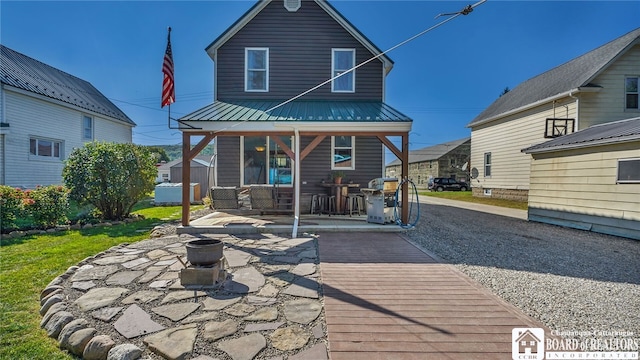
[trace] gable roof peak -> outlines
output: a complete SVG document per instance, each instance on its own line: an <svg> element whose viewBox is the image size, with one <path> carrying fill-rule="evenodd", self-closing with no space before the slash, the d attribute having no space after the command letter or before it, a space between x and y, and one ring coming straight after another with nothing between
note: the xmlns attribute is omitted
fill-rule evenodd
<svg viewBox="0 0 640 360"><path fill-rule="evenodd" d="M393 66L393 61L385 54L352 24L336 9L326 0L300 0L303 8L306 2L314 2L319 6L330 16L365 47L375 55L379 56L378 58L383 64L386 75L390 72ZM230 39L254 18L258 14L271 3L274 1L288 1L286 0L259 0L227 29L204 49L214 62L216 51Z"/></svg>

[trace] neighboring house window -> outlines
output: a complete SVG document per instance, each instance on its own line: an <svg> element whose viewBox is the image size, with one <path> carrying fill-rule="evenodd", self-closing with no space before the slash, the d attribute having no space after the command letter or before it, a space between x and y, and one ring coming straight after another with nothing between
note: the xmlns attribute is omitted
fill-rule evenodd
<svg viewBox="0 0 640 360"><path fill-rule="evenodd" d="M489 152L484 154L484 176L486 177L490 177L491 175L491 153Z"/></svg>
<svg viewBox="0 0 640 360"><path fill-rule="evenodd" d="M639 91L638 89L639 77L627 77L625 83L626 107L626 109L640 109L639 104Z"/></svg>
<svg viewBox="0 0 640 360"><path fill-rule="evenodd" d="M269 72L269 48L245 48L245 91L262 92L268 92Z"/></svg>
<svg viewBox="0 0 640 360"><path fill-rule="evenodd" d="M93 140L93 118L89 116L84 115L83 118L83 139L86 140Z"/></svg>
<svg viewBox="0 0 640 360"><path fill-rule="evenodd" d="M30 156L36 156L40 158L44 158L59 159L62 157L62 141L38 138L30 138Z"/></svg>
<svg viewBox="0 0 640 360"><path fill-rule="evenodd" d="M355 168L354 156L355 136L332 136L332 154L333 158L332 165L332 169L341 169L354 170Z"/></svg>
<svg viewBox="0 0 640 360"><path fill-rule="evenodd" d="M640 159L619 159L618 164L617 183L640 183Z"/></svg>
<svg viewBox="0 0 640 360"><path fill-rule="evenodd" d="M351 69L355 66L355 49L332 49L332 78L341 74ZM332 92L355 92L355 70L353 70L332 81Z"/></svg>

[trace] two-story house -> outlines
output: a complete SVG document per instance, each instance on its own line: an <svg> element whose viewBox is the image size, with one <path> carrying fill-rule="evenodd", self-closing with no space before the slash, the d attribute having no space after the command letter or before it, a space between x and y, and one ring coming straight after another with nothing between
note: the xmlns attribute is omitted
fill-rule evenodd
<svg viewBox="0 0 640 360"><path fill-rule="evenodd" d="M408 155L408 136L413 122L410 118L385 103L385 78L394 65L392 61L325 0L266 0L258 2L207 47L206 51L214 63L215 90L213 103L179 119L183 140L183 158L191 158L215 137L217 176L215 183L221 186L246 187L257 184L272 184L282 190L289 188L295 195L294 203L299 210L300 194L326 192L320 183L330 180L330 171L343 170L346 181L366 185L370 180L384 176L384 146L404 161L405 173ZM189 152L191 136L204 136L202 140ZM398 149L388 136L402 137L402 148ZM183 204L183 225L188 225L188 217Z"/></svg>
<svg viewBox="0 0 640 360"><path fill-rule="evenodd" d="M640 27L573 60L567 62L522 83L509 92L500 97L468 124L471 129L471 147L472 183L474 195L507 198L527 201L530 184L531 156L521 150L557 137L600 124L636 117L640 114L638 98L638 84L640 77Z"/></svg>
<svg viewBox="0 0 640 360"><path fill-rule="evenodd" d="M63 161L74 148L81 147L87 142L102 141L128 143L132 142L132 129L136 124L92 85L88 82L15 51L0 44L0 84L1 88L0 103L0 184L25 188L33 188L39 185L62 184Z"/></svg>

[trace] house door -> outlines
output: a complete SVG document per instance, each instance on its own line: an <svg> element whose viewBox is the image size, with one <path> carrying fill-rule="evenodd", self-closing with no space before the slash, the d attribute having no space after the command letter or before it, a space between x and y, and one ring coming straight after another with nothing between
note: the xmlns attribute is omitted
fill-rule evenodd
<svg viewBox="0 0 640 360"><path fill-rule="evenodd" d="M242 138L241 142L243 158L242 175L243 185L247 186L253 184L275 184L287 186L292 186L293 172L292 161L270 136L247 137ZM293 142L293 137L279 137L291 149Z"/></svg>

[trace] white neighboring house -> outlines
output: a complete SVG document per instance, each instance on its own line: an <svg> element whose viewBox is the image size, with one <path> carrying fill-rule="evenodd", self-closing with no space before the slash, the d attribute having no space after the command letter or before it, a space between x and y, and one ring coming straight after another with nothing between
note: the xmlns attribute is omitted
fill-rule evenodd
<svg viewBox="0 0 640 360"><path fill-rule="evenodd" d="M0 184L25 188L33 188L39 185L62 184L62 172L64 161L74 148L82 147L86 142L97 141L124 143L132 143L132 129L136 124L114 104L88 82L15 51L1 44L0 98Z"/></svg>
<svg viewBox="0 0 640 360"><path fill-rule="evenodd" d="M527 154L521 153L522 149L596 125L638 116L640 112L639 98L640 68L640 27L587 53L523 82L512 90L500 97L468 124L471 129L471 145L472 187L474 196L488 196L527 201L530 187L531 164L532 158ZM575 36L589 36L581 33Z"/></svg>

